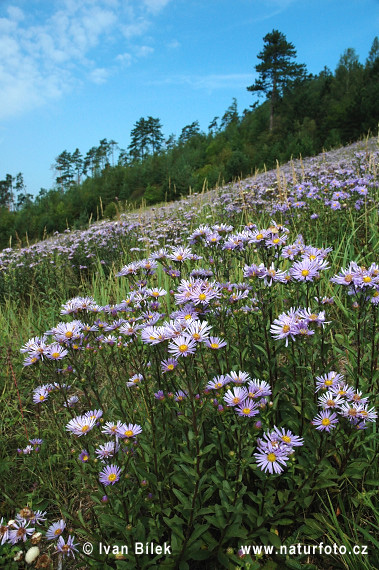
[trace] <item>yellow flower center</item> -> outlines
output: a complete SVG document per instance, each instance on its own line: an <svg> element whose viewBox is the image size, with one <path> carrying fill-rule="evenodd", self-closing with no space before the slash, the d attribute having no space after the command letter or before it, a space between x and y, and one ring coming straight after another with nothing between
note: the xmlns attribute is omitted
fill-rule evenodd
<svg viewBox="0 0 379 570"><path fill-rule="evenodd" d="M303 277L308 276L309 272L309 270L305 269L304 270L303 269L301 273Z"/></svg>
<svg viewBox="0 0 379 570"><path fill-rule="evenodd" d="M251 411L250 408L243 408L242 412L244 413L242 414L248 415L250 412Z"/></svg>
<svg viewBox="0 0 379 570"><path fill-rule="evenodd" d="M167 367L168 370L173 370L174 369L174 365L172 364L168 364Z"/></svg>
<svg viewBox="0 0 379 570"><path fill-rule="evenodd" d="M187 320L191 319L193 317L189 314L185 316L184 319Z"/></svg>
<svg viewBox="0 0 379 570"><path fill-rule="evenodd" d="M73 334L73 332L71 331L67 331L65 334L66 338L72 338Z"/></svg>
<svg viewBox="0 0 379 570"><path fill-rule="evenodd" d="M129 438L130 437L134 436L133 435L133 431L132 430L128 430L126 431L125 431L124 435Z"/></svg>
<svg viewBox="0 0 379 570"><path fill-rule="evenodd" d="M216 349L219 348L219 344L217 343L211 343L211 345L210 345L212 349Z"/></svg>
<svg viewBox="0 0 379 570"><path fill-rule="evenodd" d="M368 414L366 410L361 410L360 413L362 416L366 417Z"/></svg>
<svg viewBox="0 0 379 570"><path fill-rule="evenodd" d="M51 354L52 358L56 359L59 358L60 354L59 352L55 352Z"/></svg>
<svg viewBox="0 0 379 570"><path fill-rule="evenodd" d="M263 233L262 235L261 233L257 235L256 238L258 240L264 239L263 238Z"/></svg>
<svg viewBox="0 0 379 570"><path fill-rule="evenodd" d="M82 432L84 433L88 431L89 429L89 425L84 425L81 429Z"/></svg>
<svg viewBox="0 0 379 570"><path fill-rule="evenodd" d="M372 280L370 276L365 276L363 279L364 282L367 283L371 282L371 280Z"/></svg>
<svg viewBox="0 0 379 570"><path fill-rule="evenodd" d="M276 244L280 242L280 239L279 238L275 238L274 240L273 238L273 243Z"/></svg>
<svg viewBox="0 0 379 570"><path fill-rule="evenodd" d="M357 412L358 411L354 408L350 408L348 411L348 415L352 416L356 416Z"/></svg>
<svg viewBox="0 0 379 570"><path fill-rule="evenodd" d="M326 386L329 386L333 384L333 380L326 380L325 383Z"/></svg>
<svg viewBox="0 0 379 570"><path fill-rule="evenodd" d="M82 459L82 461L88 461L89 457L86 455L84 455Z"/></svg>
<svg viewBox="0 0 379 570"><path fill-rule="evenodd" d="M45 399L45 396L41 394L39 397L39 400L42 401Z"/></svg>
<svg viewBox="0 0 379 570"><path fill-rule="evenodd" d="M270 462L275 462L276 460L276 455L273 453L269 453L267 456L267 460Z"/></svg>
<svg viewBox="0 0 379 570"><path fill-rule="evenodd" d="M327 403L328 406L333 407L335 406L335 402L332 400L328 400Z"/></svg>
<svg viewBox="0 0 379 570"><path fill-rule="evenodd" d="M54 532L55 537L56 536L58 536L62 533L62 529L61 528L57 528Z"/></svg>
<svg viewBox="0 0 379 570"><path fill-rule="evenodd" d="M283 326L282 331L284 333L286 333L290 331L290 326L286 324L286 325Z"/></svg>
<svg viewBox="0 0 379 570"><path fill-rule="evenodd" d="M315 260L316 258L317 257L313 254L312 253L309 257L310 260Z"/></svg>
<svg viewBox="0 0 379 570"><path fill-rule="evenodd" d="M322 422L321 422L323 426L327 426L331 423L329 418L323 418Z"/></svg>
<svg viewBox="0 0 379 570"><path fill-rule="evenodd" d="M233 400L232 400L234 404L238 404L240 402L240 398L238 397L234 397Z"/></svg>
<svg viewBox="0 0 379 570"><path fill-rule="evenodd" d="M116 474L112 473L108 475L108 481L113 482L111 481L115 481L117 477Z"/></svg>
<svg viewBox="0 0 379 570"><path fill-rule="evenodd" d="M188 349L188 345L184 344L180 344L182 345L178 345L180 346L178 347L180 352L183 353L187 351Z"/></svg>
<svg viewBox="0 0 379 570"><path fill-rule="evenodd" d="M159 297L159 292L154 291L152 294L154 297Z"/></svg>
<svg viewBox="0 0 379 570"><path fill-rule="evenodd" d="M183 260L183 256L181 255L177 255L176 258L178 261L182 261Z"/></svg>
<svg viewBox="0 0 379 570"><path fill-rule="evenodd" d="M194 333L193 335L193 339L195 340L199 340L200 339L200 335L198 333Z"/></svg>
<svg viewBox="0 0 379 570"><path fill-rule="evenodd" d="M199 294L199 300L203 301L204 300L206 299L206 295L204 293L200 293L202 294Z"/></svg>
<svg viewBox="0 0 379 570"><path fill-rule="evenodd" d="M291 438L288 436L284 435L283 437L282 435L282 439L285 443L289 443L291 442Z"/></svg>

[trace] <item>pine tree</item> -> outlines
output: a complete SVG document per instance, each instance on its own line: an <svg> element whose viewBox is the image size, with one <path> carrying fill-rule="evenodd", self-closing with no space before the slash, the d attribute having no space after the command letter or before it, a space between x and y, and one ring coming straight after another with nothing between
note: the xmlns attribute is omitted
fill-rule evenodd
<svg viewBox="0 0 379 570"><path fill-rule="evenodd" d="M305 76L305 66L302 64L298 64L293 61L296 57L296 50L293 44L287 41L285 35L277 30L274 30L263 38L265 44L263 49L257 56L262 62L255 66L255 70L259 73L259 78L255 80L255 83L247 88L248 91L262 93L266 94L270 102L270 132L273 128L274 124L274 118L276 107L284 88L289 87L294 80L299 79Z"/></svg>

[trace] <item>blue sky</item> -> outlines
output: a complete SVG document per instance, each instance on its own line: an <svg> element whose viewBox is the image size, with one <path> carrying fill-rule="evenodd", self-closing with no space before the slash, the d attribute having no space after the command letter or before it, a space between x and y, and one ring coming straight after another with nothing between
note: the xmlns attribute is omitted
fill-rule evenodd
<svg viewBox="0 0 379 570"><path fill-rule="evenodd" d="M53 163L62 150L72 152L78 147L84 154L101 139L115 140L121 148L127 148L131 129L140 117L154 116L160 119L165 137L173 133L179 135L183 127L197 120L205 132L214 116L222 116L235 96L240 114L254 102L254 96L245 89L254 82L256 56L263 46L263 36L275 29L280 30L297 49L297 62L306 64L309 73L319 73L326 64L333 72L345 48L354 47L363 64L379 28L379 0L12 0L0 0L0 180L9 174L23 173L28 193L37 194L41 187L50 188L54 185Z"/></svg>

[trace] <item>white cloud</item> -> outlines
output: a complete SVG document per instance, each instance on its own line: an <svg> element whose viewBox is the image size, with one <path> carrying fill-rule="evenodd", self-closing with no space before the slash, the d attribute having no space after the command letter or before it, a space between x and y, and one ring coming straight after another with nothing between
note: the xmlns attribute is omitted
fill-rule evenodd
<svg viewBox="0 0 379 570"><path fill-rule="evenodd" d="M163 9L170 1L171 0L143 0L143 4L152 12L156 13Z"/></svg>
<svg viewBox="0 0 379 570"><path fill-rule="evenodd" d="M127 66L131 65L133 59L131 54L129 53L124 53L122 54L118 54L115 59L116 59L117 63L118 61L121 65L125 66Z"/></svg>
<svg viewBox="0 0 379 570"><path fill-rule="evenodd" d="M109 76L109 70L108 70L104 68L96 68L90 72L89 77L92 82L98 84L98 85L102 84L106 82Z"/></svg>
<svg viewBox="0 0 379 570"><path fill-rule="evenodd" d="M146 57L154 52L154 50L153 48L149 46L143 45L144 46L140 46L135 50L138 57Z"/></svg>
<svg viewBox="0 0 379 570"><path fill-rule="evenodd" d="M8 1L9 5L4 12L7 16L0 18L0 119L18 115L44 104L49 100L58 98L82 83L84 78L99 84L104 83L119 65L130 65L140 57L146 57L154 51L152 47L139 43L138 39L145 34L153 22L153 17L168 4L170 0L62 0L58 2L41 3L38 9L31 3L20 3L24 10L17 6L19 0ZM96 49L100 47L111 48L120 40L127 49L132 51L133 57L125 51L116 57L111 49Z"/></svg>
<svg viewBox="0 0 379 570"><path fill-rule="evenodd" d="M224 89L245 87L253 82L253 73L244 73L236 74L230 73L232 74L211 74L202 76L200 75L178 75L169 77L164 79L151 82L151 84L158 85L168 84L187 85L194 89L204 89L208 91L211 91L219 89Z"/></svg>
<svg viewBox="0 0 379 570"><path fill-rule="evenodd" d="M167 45L168 48L171 49L176 49L180 47L181 45L179 41L175 39L172 39Z"/></svg>

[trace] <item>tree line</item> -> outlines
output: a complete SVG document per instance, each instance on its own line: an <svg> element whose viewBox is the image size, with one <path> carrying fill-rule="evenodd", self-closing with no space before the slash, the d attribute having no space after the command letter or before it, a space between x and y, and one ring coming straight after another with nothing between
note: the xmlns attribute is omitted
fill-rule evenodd
<svg viewBox="0 0 379 570"><path fill-rule="evenodd" d="M316 75L307 73L305 65L296 62L296 49L280 31L274 30L263 38L263 48L257 57L259 62L255 67L258 77L248 90L263 97L261 104L257 101L239 114L236 98L221 117L214 117L209 124L207 132L202 131L197 121L185 126L178 137L172 134L165 140L159 119L150 116L137 120L130 134L130 144L126 149L120 148L117 142L105 138L83 155L77 147L71 152L65 150L54 160L55 184L51 190L41 189L36 198L27 192L21 172L14 176L7 174L4 180L0 180L0 247L6 247L10 240L40 239L44 234L71 228L82 228L91 219L112 218L127 205L152 204L175 199L191 191L196 192L248 175L258 169L274 167L277 160L284 162L295 156L309 156L351 142L368 133L376 134L379 120L379 39L375 37L365 63L360 63L354 48L345 49L334 72L326 67Z"/></svg>

